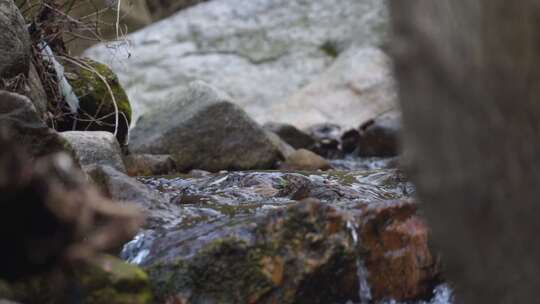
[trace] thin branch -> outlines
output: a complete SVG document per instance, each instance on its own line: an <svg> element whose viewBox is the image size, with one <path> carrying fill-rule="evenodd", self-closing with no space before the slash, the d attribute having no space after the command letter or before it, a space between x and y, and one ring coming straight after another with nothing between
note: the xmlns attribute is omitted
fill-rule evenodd
<svg viewBox="0 0 540 304"><path fill-rule="evenodd" d="M115 126L114 135L116 136L118 132L119 124L119 110L115 95L106 78L102 75L94 68L86 63L75 59L64 56L62 56L62 58L90 72L95 74L103 83L106 87L111 97L112 102L114 107L115 115Z"/></svg>

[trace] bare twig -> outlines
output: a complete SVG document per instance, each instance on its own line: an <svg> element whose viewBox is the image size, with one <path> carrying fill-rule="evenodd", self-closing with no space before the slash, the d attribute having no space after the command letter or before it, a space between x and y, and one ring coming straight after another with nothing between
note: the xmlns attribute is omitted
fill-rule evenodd
<svg viewBox="0 0 540 304"><path fill-rule="evenodd" d="M111 100L113 104L115 113L114 112L115 118L115 126L114 135L116 136L118 132L119 124L119 110L117 102L116 97L106 78L102 75L94 68L88 64L82 61L71 58L66 56L62 56L62 60L63 59L70 62L96 75L103 83L106 87L111 97Z"/></svg>

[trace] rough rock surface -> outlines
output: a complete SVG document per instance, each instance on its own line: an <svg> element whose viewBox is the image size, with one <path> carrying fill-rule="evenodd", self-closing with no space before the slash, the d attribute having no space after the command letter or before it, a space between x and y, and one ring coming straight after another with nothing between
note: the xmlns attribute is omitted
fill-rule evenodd
<svg viewBox="0 0 540 304"><path fill-rule="evenodd" d="M272 168L279 158L281 154L262 128L256 123L224 93L202 82L193 82L186 91L179 93L170 101L158 109L141 117L131 134L131 150L137 153L164 154L169 154L173 156L180 171L188 171L192 169L201 169L211 171L216 171L230 169L263 169Z"/></svg>
<svg viewBox="0 0 540 304"><path fill-rule="evenodd" d="M218 221L202 230L185 230L183 235L177 233L167 234L153 241L151 258L144 266L151 276L154 291L159 299L173 296L186 297L190 303L202 303L209 298L221 303L246 303L256 301L262 303L328 303L358 301L360 280L366 280L370 296L362 300L389 298L401 300L417 300L429 297L437 283L437 269L427 243L427 228L421 220L409 212L385 203L374 203L376 211L357 216L364 222L356 225L354 219L338 209L311 199L259 218L238 218L232 221ZM367 277L358 277L359 271L367 271ZM203 240L189 241L198 237ZM363 261L364 265L358 264L359 259ZM209 234L197 235L205 231ZM222 289L215 286L227 286Z"/></svg>
<svg viewBox="0 0 540 304"><path fill-rule="evenodd" d="M437 278L437 269L428 247L426 226L415 214L415 204L406 199L415 192L397 169L355 172L339 172L335 171L306 173L260 172L239 172L212 174L199 177L182 176L174 178L140 178L144 182L170 198L171 204L181 210L182 218L166 228L144 230L131 242L125 246L122 255L127 260L148 270L158 299L173 297L180 303L343 303L350 299L357 303L361 285L364 303L385 298L400 300L429 297Z"/></svg>
<svg viewBox="0 0 540 304"><path fill-rule="evenodd" d="M8 129L12 137L17 138L17 143L23 146L33 156L41 156L52 153L62 151L71 151L71 147L68 142L61 137L58 133L53 130L48 128L42 120L33 103L27 97L17 94L4 91L0 91L0 129Z"/></svg>
<svg viewBox="0 0 540 304"><path fill-rule="evenodd" d="M164 175L174 173L176 170L176 164L174 159L169 155L138 154L131 154L124 157L124 162L127 169L128 175L132 176L153 175Z"/></svg>
<svg viewBox="0 0 540 304"><path fill-rule="evenodd" d="M120 171L125 172L127 171L123 162L121 150L119 145L114 135L111 133L103 131L70 131L60 133L61 137L65 139L73 148L80 163L83 168L92 165L106 165L111 166Z"/></svg>
<svg viewBox="0 0 540 304"><path fill-rule="evenodd" d="M408 199L403 201L387 201L370 204L364 211L361 217L360 230L359 236L361 240L361 245L367 253L364 259L364 264L369 271L368 280L371 285L371 294L374 299L380 299L391 293L395 298L411 300L422 296L426 297L431 294L434 286L438 282L437 278L439 270L438 260L427 245L429 233L427 224L416 213L417 205Z"/></svg>
<svg viewBox="0 0 540 304"><path fill-rule="evenodd" d="M175 248L177 254L158 257L145 268L152 279L154 290L159 299L176 296L180 299L184 298L189 303L305 303L343 303L349 300L358 300L355 247L347 227L347 220L333 208L316 203L302 203L289 209L255 221L256 225L233 225L223 228L221 238L208 239L195 255L189 255L189 241ZM163 254L163 249L158 245L153 248L157 254ZM171 244L161 243L166 246Z"/></svg>
<svg viewBox="0 0 540 304"><path fill-rule="evenodd" d="M30 38L25 23L24 19L19 10L12 0L0 1L0 78L8 78L22 74L27 75L30 63Z"/></svg>
<svg viewBox="0 0 540 304"><path fill-rule="evenodd" d="M386 1L374 0L322 0L314 1L292 0L217 0L199 4L129 36L131 48L111 50L103 45L88 51L87 55L109 63L118 74L133 103L135 116L143 114L165 100L180 87L185 86L192 80L203 80L225 91L258 122L279 121L277 115L287 114L287 122L300 126L306 126L314 121L323 122L330 120L356 125L363 120L364 115L371 116L378 114L368 112L385 107L393 92L389 88L389 69L384 53L368 47L381 45L385 39L387 28ZM293 99L296 106L289 111L281 106L290 103L289 96L313 81L314 85ZM343 96L343 109L335 109L324 115L328 108L328 101L339 102ZM345 54L320 79L316 80L320 74L327 70L341 53ZM129 54L130 58L126 61L119 58ZM312 92L322 95L308 98ZM352 45L356 45L351 51L343 52ZM309 108L310 116L301 115Z"/></svg>

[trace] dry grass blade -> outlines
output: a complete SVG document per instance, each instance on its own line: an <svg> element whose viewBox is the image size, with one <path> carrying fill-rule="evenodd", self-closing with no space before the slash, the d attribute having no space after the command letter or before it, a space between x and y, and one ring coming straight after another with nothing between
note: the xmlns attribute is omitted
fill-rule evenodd
<svg viewBox="0 0 540 304"><path fill-rule="evenodd" d="M94 68L86 63L67 56L61 56L62 59L68 61L73 64L94 74L101 80L106 87L109 94L114 107L115 125L114 135L116 136L118 132L119 121L120 113L117 101L115 95L106 78L102 75Z"/></svg>

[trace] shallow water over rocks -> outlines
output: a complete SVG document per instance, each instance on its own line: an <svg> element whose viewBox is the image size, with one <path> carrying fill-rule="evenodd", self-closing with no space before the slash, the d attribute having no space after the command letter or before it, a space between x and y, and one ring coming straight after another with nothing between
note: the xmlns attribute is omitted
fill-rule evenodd
<svg viewBox="0 0 540 304"><path fill-rule="evenodd" d="M436 268L429 255L421 262L408 258L408 250L426 250L423 242L418 248L418 231L401 231L418 219L414 214L415 204L410 200L415 191L399 168L388 168L397 162L391 159L381 159L355 163L353 159L341 161L345 168L359 168L351 171L304 172L253 171L245 172L223 172L200 177L189 176L145 177L138 180L160 193L164 204L160 207L161 224L141 231L138 236L124 247L122 257L128 261L142 266L157 283L158 298L174 295L177 299L191 303L206 303L207 298L228 302L257 299L261 303L266 303L272 299L287 303L291 301L310 301L314 303L370 303L393 304L407 303L430 304L451 304L451 289L446 285L437 285ZM431 268L428 273L418 272L426 278L417 282L405 277L390 287L388 297L381 297L378 286L370 286L369 282L378 282L374 277L366 278L382 262L395 267L413 263L413 268ZM364 246L361 239L366 226L377 225L377 221L385 222L381 237L407 239L404 244L389 243L388 256L396 256L387 262L388 257L365 256L369 264L364 271L359 271L365 251L375 250ZM409 291L403 291L401 286L420 286L416 294L425 294L421 291L432 284L434 289L431 301L409 300ZM375 301L364 301L358 295L362 280L379 296ZM320 298L312 298L317 286L327 289ZM226 286L245 290L233 295L227 294ZM392 293L404 298L405 302L383 299L390 298ZM193 277L210 275L203 285ZM179 216L163 217L163 211L168 209ZM222 287L208 286L212 280L217 280ZM251 259L256 259L255 268L251 267ZM247 277L232 277L250 272ZM388 206L390 211L379 212ZM223 277L223 272L231 272ZM347 287L352 284L357 288Z"/></svg>

